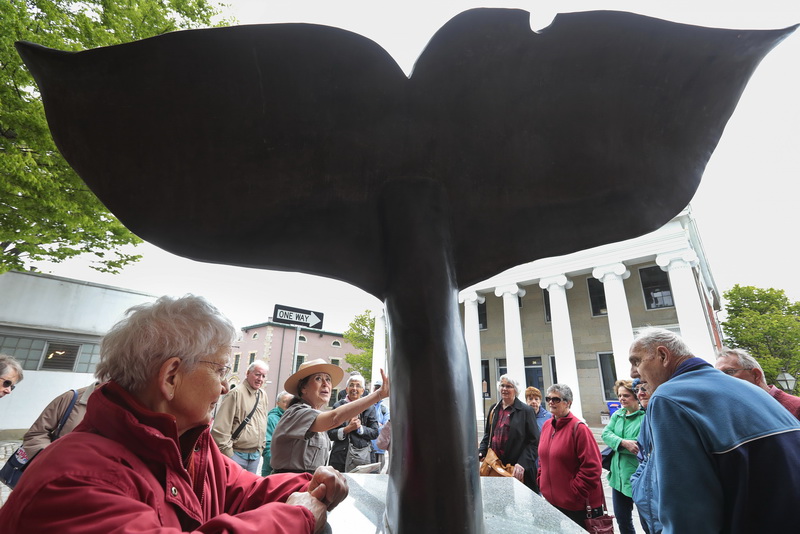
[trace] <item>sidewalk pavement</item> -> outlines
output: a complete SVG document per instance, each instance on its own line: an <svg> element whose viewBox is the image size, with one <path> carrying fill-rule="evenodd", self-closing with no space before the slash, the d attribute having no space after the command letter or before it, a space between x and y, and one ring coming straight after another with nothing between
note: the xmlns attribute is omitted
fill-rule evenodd
<svg viewBox="0 0 800 534"><path fill-rule="evenodd" d="M21 441L7 440L9 441L0 441L0 468L4 465L6 461L16 450L21 445ZM4 504L11 493L11 489L3 483L0 483L0 507Z"/></svg>

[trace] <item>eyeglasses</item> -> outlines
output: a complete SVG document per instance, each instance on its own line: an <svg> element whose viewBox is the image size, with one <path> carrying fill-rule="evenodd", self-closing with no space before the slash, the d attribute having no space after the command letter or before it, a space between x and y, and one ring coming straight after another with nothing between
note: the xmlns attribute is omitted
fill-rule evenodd
<svg viewBox="0 0 800 534"><path fill-rule="evenodd" d="M198 363L205 363L213 365L217 367L217 372L221 380L225 378L230 372L232 368L228 365L220 364L216 362L206 361L198 361Z"/></svg>
<svg viewBox="0 0 800 534"><path fill-rule="evenodd" d="M2 388L4 389L8 388L12 391L16 388L12 380L4 380L2 384Z"/></svg>
<svg viewBox="0 0 800 534"><path fill-rule="evenodd" d="M639 386L635 388L636 393L645 392L647 392L647 390L645 386Z"/></svg>
<svg viewBox="0 0 800 534"><path fill-rule="evenodd" d="M738 372L744 370L750 370L752 369L740 368L735 368L733 369L728 369L720 370L724 373L730 376L734 375Z"/></svg>
<svg viewBox="0 0 800 534"><path fill-rule="evenodd" d="M552 403L556 404L560 403L563 399L559 397L545 397L545 401L548 403Z"/></svg>

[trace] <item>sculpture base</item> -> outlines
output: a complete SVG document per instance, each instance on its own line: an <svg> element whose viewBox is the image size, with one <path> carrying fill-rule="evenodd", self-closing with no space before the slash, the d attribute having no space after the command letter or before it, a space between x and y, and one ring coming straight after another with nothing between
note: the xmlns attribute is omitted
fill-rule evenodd
<svg viewBox="0 0 800 534"><path fill-rule="evenodd" d="M544 500L515 479L507 478L481 477L485 528L487 534L552 533L564 533L585 534L585 531ZM385 499L389 475L363 474L346 474L350 490L349 495L328 517L328 524L322 532L336 534L348 532L367 532L379 534L393 534L392 526L385 523Z"/></svg>

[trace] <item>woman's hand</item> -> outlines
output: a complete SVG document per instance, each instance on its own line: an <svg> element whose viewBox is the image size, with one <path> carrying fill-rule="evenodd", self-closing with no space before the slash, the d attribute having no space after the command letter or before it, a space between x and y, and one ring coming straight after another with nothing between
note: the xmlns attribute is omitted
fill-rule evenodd
<svg viewBox="0 0 800 534"><path fill-rule="evenodd" d="M320 500L326 505L328 511L332 510L343 500L347 497L349 490L346 478L340 472L329 466L321 466L316 469L308 486L308 493Z"/></svg>
<svg viewBox="0 0 800 534"><path fill-rule="evenodd" d="M524 469L520 464L516 464L514 467L514 477L519 481L524 483Z"/></svg>
<svg viewBox="0 0 800 534"><path fill-rule="evenodd" d="M327 510L325 504L313 494L310 492L294 492L286 499L286 504L305 507L311 512L315 520L314 534L317 534L322 531L327 522ZM320 493L324 492L324 485L321 485L317 491Z"/></svg>
<svg viewBox="0 0 800 534"><path fill-rule="evenodd" d="M388 375L384 371L382 368L380 371L382 382L382 387L378 390L379 398L382 399L389 397L390 393L390 383Z"/></svg>
<svg viewBox="0 0 800 534"><path fill-rule="evenodd" d="M637 456L639 449L637 442L633 440L621 440L620 445L633 454Z"/></svg>

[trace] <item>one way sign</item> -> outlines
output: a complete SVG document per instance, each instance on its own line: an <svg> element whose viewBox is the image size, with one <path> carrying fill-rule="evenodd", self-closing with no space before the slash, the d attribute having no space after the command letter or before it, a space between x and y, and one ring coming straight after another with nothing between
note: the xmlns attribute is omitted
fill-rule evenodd
<svg viewBox="0 0 800 534"><path fill-rule="evenodd" d="M273 322L294 325L305 326L310 328L321 329L324 317L324 313L306 310L280 305L275 305L273 317Z"/></svg>

